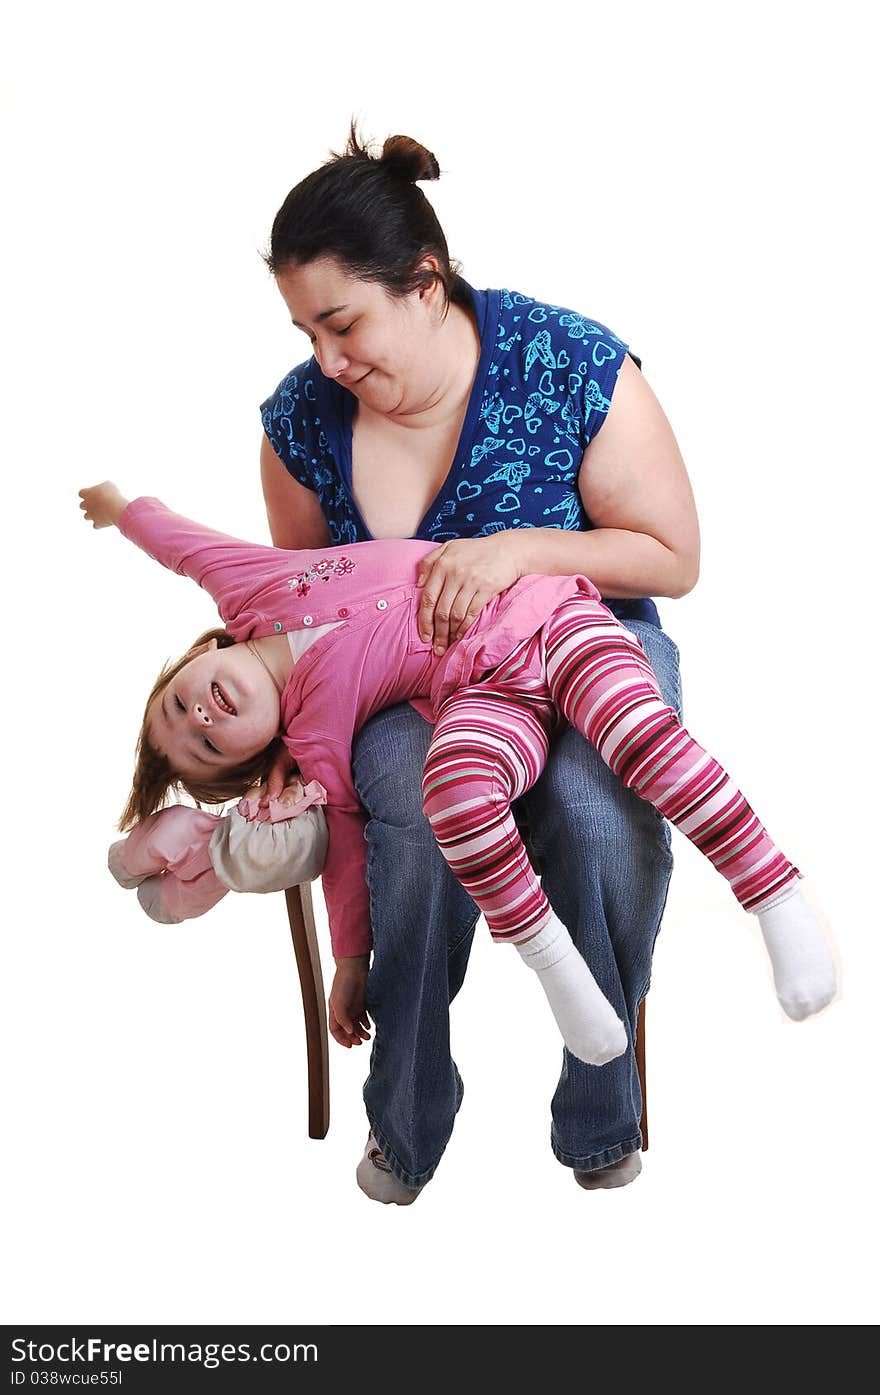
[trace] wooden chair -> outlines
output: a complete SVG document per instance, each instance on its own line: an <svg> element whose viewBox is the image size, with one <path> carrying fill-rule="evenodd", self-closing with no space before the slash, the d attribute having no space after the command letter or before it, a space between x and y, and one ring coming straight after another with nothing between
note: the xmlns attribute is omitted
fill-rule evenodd
<svg viewBox="0 0 880 1395"><path fill-rule="evenodd" d="M306 1032L308 1083L308 1137L322 1140L329 1130L330 1110L329 1079L329 1055L326 1004L321 963L317 940L310 884L288 888L285 894L289 923L300 981ZM644 1152L648 1147L645 1051L645 1000L639 1006L636 1043L636 1058L643 1102L641 1124Z"/></svg>
<svg viewBox="0 0 880 1395"><path fill-rule="evenodd" d="M322 1140L329 1130L330 1110L329 1081L329 1054L326 1003L321 963L317 939L310 883L286 889L285 894L289 923L299 976L305 1022L308 1078L308 1137Z"/></svg>

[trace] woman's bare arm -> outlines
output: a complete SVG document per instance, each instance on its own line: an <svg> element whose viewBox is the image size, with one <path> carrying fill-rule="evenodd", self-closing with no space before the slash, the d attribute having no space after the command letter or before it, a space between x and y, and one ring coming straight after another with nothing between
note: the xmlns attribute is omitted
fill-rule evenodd
<svg viewBox="0 0 880 1395"><path fill-rule="evenodd" d="M608 416L595 440L585 449L578 482L581 499L594 528L588 532L536 529L502 535L515 546L519 574L546 572L554 574L584 572L607 598L621 598L654 595L676 597L686 594L696 584L699 568L699 529L691 486L673 431L654 394L636 366L627 358L620 372Z"/></svg>
<svg viewBox="0 0 880 1395"><path fill-rule="evenodd" d="M288 549L320 548L330 544L330 532L316 493L302 485L289 474L264 433L261 444L260 461L262 488L266 506L272 542L277 547Z"/></svg>

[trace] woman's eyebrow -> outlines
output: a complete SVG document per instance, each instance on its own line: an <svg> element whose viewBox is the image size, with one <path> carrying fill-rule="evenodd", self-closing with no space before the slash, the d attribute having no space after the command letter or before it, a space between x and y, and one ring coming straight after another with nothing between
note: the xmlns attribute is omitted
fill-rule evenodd
<svg viewBox="0 0 880 1395"><path fill-rule="evenodd" d="M347 304L341 305L329 308L320 313L316 317L316 322L322 322L336 314L349 308ZM292 319L292 322L296 327L305 328L301 322Z"/></svg>

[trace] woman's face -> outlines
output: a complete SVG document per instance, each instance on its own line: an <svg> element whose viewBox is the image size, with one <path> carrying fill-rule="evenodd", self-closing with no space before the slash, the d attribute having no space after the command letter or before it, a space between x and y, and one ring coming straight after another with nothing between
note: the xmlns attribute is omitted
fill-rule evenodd
<svg viewBox="0 0 880 1395"><path fill-rule="evenodd" d="M440 282L401 298L391 296L382 286L350 276L336 260L327 256L304 265L293 265L275 278L295 326L307 334L322 374L340 383L372 410L385 414L403 414L425 408L436 394L438 374L432 351L444 306Z"/></svg>

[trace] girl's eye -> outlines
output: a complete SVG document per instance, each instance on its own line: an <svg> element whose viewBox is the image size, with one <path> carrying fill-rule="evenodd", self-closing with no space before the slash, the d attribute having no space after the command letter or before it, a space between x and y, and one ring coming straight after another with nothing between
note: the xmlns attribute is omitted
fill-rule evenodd
<svg viewBox="0 0 880 1395"><path fill-rule="evenodd" d="M343 337L348 334L353 327L354 322L345 327L337 330L336 332L339 337Z"/></svg>
<svg viewBox="0 0 880 1395"><path fill-rule="evenodd" d="M180 699L178 695L175 695L175 702L178 710L186 712L185 706L181 699Z"/></svg>
<svg viewBox="0 0 880 1395"><path fill-rule="evenodd" d="M208 749L215 753L219 754L218 748L206 737L202 739L204 739L204 743Z"/></svg>

